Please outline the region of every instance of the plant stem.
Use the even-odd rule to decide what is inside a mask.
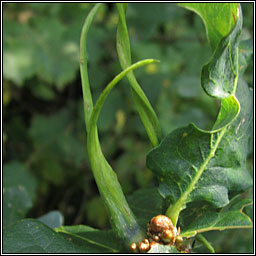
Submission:
[[[213,247],[212,246],[208,241],[202,234],[198,234],[196,238],[196,239],[202,243],[209,251],[211,253],[215,253],[215,251]]]
[[[102,5],[102,3],[97,3],[94,7],[90,12],[87,17],[84,23],[81,34],[80,41],[80,69],[82,84],[84,106],[85,124],[88,132],[89,122],[93,108],[93,104],[90,87],[89,82],[87,64],[87,54],[86,45],[88,32],[92,22],[97,12]]]
[[[102,152],[98,135],[97,123],[100,112],[107,97],[116,84],[131,71],[139,67],[156,62],[156,60],[146,60],[140,61],[128,67],[113,79],[106,87],[96,102],[95,107],[93,104],[88,77],[86,44],[89,28],[101,4],[97,4],[91,11],[85,21],[82,31],[80,43],[80,65],[84,104],[85,121],[87,133],[87,148],[90,161],[94,177],[108,214],[111,225],[117,236],[121,238],[127,248],[130,248],[131,243],[142,241],[145,237],[145,231],[142,230],[128,204],[124,195],[116,174],[106,160]]]
[[[159,142],[162,137],[161,132],[161,128],[157,116],[148,99],[144,93],[136,79],[135,75],[131,71],[127,76],[129,82],[131,87],[132,96],[134,100],[136,107],[149,138],[153,146],[154,147],[158,146]],[[127,3],[117,3],[117,8],[119,12],[119,20],[117,32],[117,51],[120,64],[123,69],[124,69],[131,65],[131,55],[129,34],[128,32],[125,13],[127,8]]]
[[[107,97],[116,84],[132,70],[141,66],[151,63],[156,62],[156,60],[144,60],[136,63],[124,70],[111,81],[106,87],[98,99],[93,110],[89,124],[88,134],[87,147],[92,168],[95,179],[102,198],[107,210],[111,225],[114,230],[117,234],[125,243],[126,247],[130,247],[131,243],[142,241],[145,237],[145,232],[141,229],[126,200],[116,175],[102,153],[98,136],[97,123],[100,112]]]
[[[146,65],[159,62],[159,60],[151,59],[147,59],[145,60],[139,61],[130,66],[125,69],[119,74],[108,84],[99,97],[97,101],[93,110],[93,115],[92,113],[90,123],[93,123],[98,119],[99,115],[101,109],[103,104],[110,92],[119,81],[126,76],[128,76],[132,71],[133,70]]]

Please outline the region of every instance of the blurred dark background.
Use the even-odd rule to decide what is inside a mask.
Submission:
[[[109,228],[107,217],[91,172],[87,154],[79,63],[79,44],[82,25],[93,4],[89,3],[3,3],[3,148],[4,188],[13,187],[12,191],[4,190],[4,223],[7,225],[23,217],[37,218],[53,210],[59,210],[64,217],[64,225],[86,224],[97,228]],[[157,113],[164,135],[178,127],[192,121],[202,128],[210,128],[214,121],[218,110],[218,102],[205,95],[200,84],[200,71],[211,55],[203,23],[197,15],[171,3],[129,3],[127,11],[127,20],[130,36],[133,62],[146,58],[158,58],[161,64],[153,64],[135,71],[137,78]],[[140,188],[148,188],[157,184],[152,173],[145,167],[145,157],[151,146],[132,101],[127,80],[123,79],[111,94],[102,111],[98,125],[103,152],[117,173],[124,191],[127,195]],[[88,50],[89,78],[91,83],[93,98],[97,98],[109,81],[121,71],[115,47],[115,41],[118,18],[118,13],[114,4],[110,3],[100,10],[89,33]],[[252,230],[234,230],[233,231],[211,232],[207,234],[218,252],[252,252]],[[253,4],[242,4],[244,20],[243,39],[253,38]],[[249,86],[253,87],[253,67],[251,62],[245,73],[245,78]],[[27,193],[21,193],[21,187],[15,187],[21,181]],[[246,207],[247,214],[252,215],[252,207]],[[10,204],[19,205],[18,210],[11,209]],[[252,156],[247,162],[252,171]]]

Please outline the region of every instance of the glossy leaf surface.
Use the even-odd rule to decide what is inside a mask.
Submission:
[[[129,204],[132,210],[136,216],[140,225],[146,229],[147,225],[151,218],[157,215],[162,212],[162,208],[163,200],[157,189],[158,188],[151,188],[149,189],[141,189],[136,191],[127,198]]]
[[[238,43],[239,45],[239,36],[241,32],[242,28],[242,12],[240,7],[239,16],[235,27],[232,31],[228,36],[223,38],[217,46],[211,59],[203,68],[201,74],[201,81],[203,88],[207,94],[213,97],[221,98],[225,98],[235,93],[239,68],[238,58],[239,56]]]
[[[108,251],[114,253],[121,251],[124,249],[121,245],[119,240],[116,237],[113,231],[108,230],[102,231],[104,230],[98,230],[94,228],[88,226],[82,225],[78,225],[76,226],[63,226],[56,229],[55,230],[61,234],[62,234],[67,237],[74,238],[78,239],[82,241],[85,241],[103,248],[105,248],[106,253]]]
[[[80,226],[73,226],[71,229],[63,227],[57,229],[58,233],[38,220],[24,219],[4,229],[4,237],[3,241],[4,253],[106,253],[117,252],[117,248],[120,248],[118,243],[114,240],[110,240],[112,236],[104,231],[99,231],[92,228]]]
[[[244,199],[239,196],[231,201],[228,205],[219,211],[209,206],[204,206],[197,204],[192,205],[182,213],[182,225],[184,228],[181,233],[182,236],[187,237],[194,236],[195,234],[212,230],[221,230],[237,228],[252,228],[252,222],[248,216],[243,212],[243,208],[253,203],[251,199]]]
[[[4,165],[3,172],[3,225],[5,226],[11,224],[16,221],[20,219],[24,218],[29,209],[33,206],[33,202],[35,198],[36,188],[37,183],[35,178],[24,165],[17,161],[13,161],[8,163]]]
[[[227,37],[222,39],[216,49],[209,63],[203,67],[201,80],[203,88],[210,96],[222,98],[220,111],[217,118],[216,122],[211,131],[204,131],[191,124],[185,127],[177,129],[166,137],[159,146],[150,152],[147,158],[147,166],[159,177],[160,185],[159,190],[162,195],[170,206],[167,210],[166,214],[171,218],[176,226],[179,214],[185,208],[187,203],[196,201],[201,202],[214,208],[220,208],[229,204],[229,200],[233,196],[246,190],[252,185],[252,180],[247,170],[246,162],[248,142],[250,135],[250,126],[252,122],[252,95],[246,84],[240,80],[238,84],[238,37],[241,31],[242,21],[242,14],[240,9],[239,19],[234,29]],[[239,226],[239,217],[233,221]],[[245,129],[240,129],[242,125]]]
[[[224,37],[228,35],[233,28],[237,21],[239,15],[238,11],[239,3],[184,3],[180,3],[177,5],[184,7],[193,11],[197,13],[202,19],[205,25],[207,35],[213,50],[215,49],[220,40]]]

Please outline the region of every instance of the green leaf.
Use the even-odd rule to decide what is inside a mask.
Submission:
[[[35,45],[35,51],[37,63],[35,63],[38,68],[38,75],[41,79],[46,81],[50,83],[55,83],[58,89],[63,89],[66,84],[71,81],[75,78],[78,67],[79,49],[77,42],[66,39],[67,28],[57,20],[53,19],[45,18],[36,18],[35,23],[37,34],[33,35],[33,39],[37,42]]]
[[[13,161],[8,163],[4,165],[3,172],[3,226],[9,225],[18,220],[25,217],[28,211],[32,206],[36,196],[36,190],[37,182],[36,180],[25,166],[17,161]]]
[[[221,98],[225,98],[235,93],[238,76],[239,69],[239,65],[238,61],[239,53],[238,47],[239,43],[238,39],[242,29],[242,12],[240,7],[240,14],[237,22],[235,27],[230,34],[222,39],[215,50],[213,55],[208,63],[202,68],[201,77],[201,81],[203,88],[207,94],[213,97]]]
[[[252,185],[252,180],[247,170],[246,161],[248,149],[247,143],[251,132],[252,116],[252,97],[247,85],[240,80],[237,89],[238,75],[238,54],[237,35],[240,33],[242,21],[242,15],[240,11],[239,19],[232,33],[222,40],[218,46],[208,66],[208,75],[215,76],[220,80],[220,84],[216,84],[215,96],[223,99],[223,86],[222,82],[226,81],[226,77],[215,73],[216,69],[220,63],[226,62],[226,66],[230,67],[230,55],[221,54],[226,46],[226,42],[229,41],[229,51],[231,55],[236,55],[235,67],[225,69],[225,71],[230,80],[228,82],[230,89],[221,103],[221,108],[212,131],[204,131],[191,124],[185,127],[177,129],[166,137],[159,146],[150,152],[147,157],[147,166],[159,177],[160,185],[159,189],[161,194],[170,205],[166,213],[173,221],[176,226],[180,211],[186,208],[187,202],[199,201],[203,201],[205,205],[210,205],[215,208],[220,208],[226,206],[229,202],[229,198],[246,190]],[[213,95],[213,90],[208,94]]]
[[[217,3],[219,4],[213,3],[179,3],[178,5],[186,8],[193,11],[199,15],[202,19],[204,23],[209,41],[214,51],[219,42],[222,38],[228,35],[233,28],[237,21],[239,14],[239,3]]]
[[[33,199],[34,201],[36,194],[35,195],[36,190],[37,182],[35,178],[23,164],[17,161],[13,161],[4,165],[3,170],[3,186],[4,188],[13,187],[17,187],[19,186],[24,188],[27,192],[32,201]]]
[[[74,108],[76,103],[70,102],[71,104],[50,115],[35,115],[34,119],[32,120],[30,128],[28,132],[31,139],[33,139],[34,150],[27,162],[29,164],[33,164],[33,167],[39,176],[48,182],[58,185],[63,184],[69,180],[70,176],[75,175],[77,169],[67,168],[66,167],[71,165],[76,167],[80,166],[84,159],[85,151],[83,139],[79,139],[79,135],[77,129],[77,124],[73,123],[75,113],[76,116],[76,111]]]
[[[191,184],[193,180],[198,174],[198,167],[205,163],[204,170],[201,175],[202,175],[194,186],[192,195],[187,195],[188,201],[198,199],[198,196],[217,207],[221,207],[228,203],[228,190],[237,193],[245,190],[253,184],[250,176],[246,169],[247,144],[250,133],[250,126],[252,123],[252,95],[247,85],[240,80],[236,96],[241,104],[241,111],[233,123],[228,127],[222,142],[218,145],[217,141],[219,134],[212,134],[198,130],[195,126],[191,124],[186,127],[177,129],[166,137],[158,147],[151,151],[147,157],[147,165],[160,179],[160,193],[165,197],[169,197],[170,201],[175,202]],[[210,156],[212,151],[216,146],[216,151],[214,155]]]
[[[22,25],[12,21],[4,20],[3,25],[4,36],[3,37],[4,41],[3,42],[5,50],[3,54],[3,72],[4,78],[13,81],[17,86],[22,86],[25,80],[25,79],[29,78],[35,74],[37,67],[33,62],[34,58],[34,54],[33,47],[29,47],[31,38],[31,31],[29,27],[25,24]]]
[[[243,208],[253,203],[252,199],[244,199],[239,196],[237,196],[225,207],[219,211],[209,206],[204,206],[202,209],[200,205],[196,204],[189,207],[182,213],[182,225],[183,227],[181,235],[187,237],[197,235],[195,234],[212,230],[220,230],[239,228],[252,228],[253,226],[251,219],[244,213],[242,212]]]
[[[94,196],[91,200],[87,202],[86,208],[85,213],[86,211],[86,218],[89,223],[94,226],[101,228],[105,228],[108,224],[108,218],[106,210],[102,200],[100,196]]]
[[[35,96],[41,99],[48,101],[54,100],[55,96],[56,96],[55,93],[52,88],[47,85],[49,84],[43,83],[36,83],[32,85],[30,89],[34,96]]]
[[[25,219],[3,229],[3,249],[4,253],[106,253],[116,251],[111,246],[109,247],[96,240],[96,243],[93,239],[99,234],[100,237],[100,231],[94,231],[94,234],[89,234],[90,239],[83,238],[75,233],[74,234],[70,233],[68,234],[61,232],[56,232],[41,222],[37,220],[29,219]]]
[[[66,127],[67,127],[71,120],[71,113],[65,108],[58,112],[49,116],[40,115],[36,115],[32,121],[32,122],[31,126],[29,130],[29,134],[34,141],[35,145],[47,145],[54,142],[55,143],[57,139],[59,134],[64,133]]]
[[[175,87],[177,90],[177,94],[182,97],[185,98],[195,98],[201,96],[199,95],[203,93],[203,91],[200,85],[200,79],[196,76],[186,75],[182,75],[184,76],[181,76],[174,82],[173,87]]]
[[[151,219],[153,217],[157,215],[162,212],[162,208],[163,200],[157,189],[158,188],[151,188],[149,189],[141,189],[136,191],[131,195],[127,197],[127,200],[132,210],[136,216],[141,226],[146,228],[147,224]]]
[[[213,127],[211,132],[215,132],[219,131],[223,128],[232,123],[232,122],[238,115],[240,111],[240,106],[239,102],[236,98],[236,97],[232,95],[228,97],[223,99],[221,102],[221,107],[216,121]]]
[[[166,137],[158,147],[151,151],[147,157],[147,166],[159,177],[160,183],[160,193],[168,202],[172,204],[171,211],[179,212],[189,201],[204,201],[217,208],[225,206],[229,203],[229,192],[233,195],[246,190],[252,185],[252,180],[247,170],[246,164],[247,148],[248,139],[250,135],[250,129],[252,105],[249,89],[245,87],[245,84],[241,83],[237,95],[238,99],[242,102],[242,110],[237,118],[228,128],[223,128],[218,134],[212,134],[200,131],[195,126],[191,124],[186,127],[177,129]],[[219,140],[223,137],[222,141]]]
[[[75,239],[88,242],[92,244],[96,245],[100,247],[107,252],[112,253],[120,252],[124,249],[121,245],[120,242],[115,236],[114,232],[109,230],[110,231],[102,231],[88,226],[82,225],[78,225],[76,226],[63,226],[56,229],[55,230],[60,233],[65,234],[66,237],[70,237],[71,239]]]
[[[22,86],[26,79],[30,78],[34,75],[36,75],[46,82],[56,84],[57,88],[61,90],[66,84],[74,79],[78,68],[79,50],[78,43],[71,39],[67,38],[68,27],[60,22],[56,17],[44,17],[38,16],[32,19],[31,23],[23,24],[16,22],[5,20],[4,25],[5,41],[4,39],[5,50],[3,58],[4,64],[4,68],[3,72],[5,78],[15,82],[16,85]]]
[[[55,228],[59,227],[63,225],[64,219],[63,215],[58,211],[52,211],[38,218],[39,222],[40,221],[51,228]]]
[[[24,218],[28,211],[32,206],[32,202],[30,197],[29,196],[27,191],[24,187],[20,186],[15,186],[17,187],[12,187],[4,188],[3,195],[3,226],[7,226],[13,223],[18,220]]]
[[[146,253],[172,253],[170,254],[175,253],[179,253],[179,252],[176,248],[176,247],[169,246],[169,245],[156,244],[150,247],[152,248]]]

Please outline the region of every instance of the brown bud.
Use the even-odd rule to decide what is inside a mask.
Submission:
[[[150,248],[150,244],[148,240],[149,239],[144,239],[141,243],[140,241],[139,248],[140,252],[147,252]]]
[[[149,244],[149,240],[148,239],[144,239],[142,242],[146,244]]]
[[[180,245],[176,245],[176,249],[181,252],[185,252],[187,248],[182,244],[178,244]]]
[[[150,227],[152,232],[156,233],[160,233],[164,230],[173,228],[173,224],[172,222],[167,216],[163,215],[159,215],[154,217],[153,217],[150,222]]]
[[[167,244],[169,243],[173,243],[174,237],[174,235],[172,231],[173,230],[167,229],[165,230],[164,230],[162,234],[162,238],[163,242]]]
[[[176,238],[176,242],[177,244],[181,244],[183,241],[183,239],[179,234]]]
[[[137,247],[136,243],[132,243],[130,247],[132,252],[135,252],[133,253],[137,252]]]
[[[159,242],[160,241],[160,237],[157,235],[153,235],[153,239],[155,242]]]

